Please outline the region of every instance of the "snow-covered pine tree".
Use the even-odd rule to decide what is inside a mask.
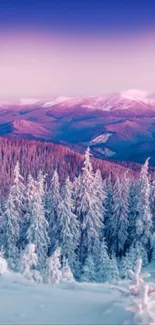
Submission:
[[[15,269],[17,265],[17,261],[19,257],[20,250],[22,246],[22,229],[24,217],[25,209],[26,209],[25,202],[25,189],[24,180],[20,173],[19,161],[14,168],[14,177],[13,184],[11,185],[9,194],[7,199],[4,205],[4,214],[2,223],[3,233],[3,239],[4,243],[3,244],[6,255],[8,259],[9,265],[11,268]]]
[[[121,192],[121,184],[119,179],[117,176],[117,178],[114,185],[113,192],[113,198],[114,202],[113,207],[111,218],[110,217],[111,224],[109,224],[109,229],[111,237],[111,245],[110,250],[114,253],[118,255],[119,251],[118,232],[120,215],[121,211],[121,199],[122,201]]]
[[[14,179],[13,184],[11,187],[11,192],[15,200],[14,199],[14,203],[18,212],[20,225],[20,241],[19,245],[21,244],[22,240],[22,227],[24,219],[24,215],[26,211],[25,192],[24,178],[22,176],[20,172],[20,168],[19,161],[17,161],[17,162],[14,169]]]
[[[86,257],[85,262],[83,266],[81,277],[81,281],[84,282],[95,282],[97,280],[97,276],[96,271],[94,259],[93,255],[91,253]]]
[[[100,282],[104,282],[108,280],[109,278],[108,271],[109,273],[109,265],[111,262],[110,258],[108,254],[108,251],[106,243],[104,238],[103,237],[102,243],[100,249],[98,253],[99,253],[98,261],[97,274],[97,280]]]
[[[46,283],[59,284],[61,280],[62,277],[61,264],[60,262],[61,250],[60,248],[57,248],[54,252],[52,256],[47,259],[45,271],[44,278],[44,282]]]
[[[78,199],[80,191],[81,183],[81,174],[79,174],[77,178],[76,176],[72,184],[73,186],[73,198],[75,202],[75,211],[77,207],[76,205],[78,200]]]
[[[64,282],[75,282],[75,280],[72,272],[67,259],[66,259],[62,268],[62,277],[61,281]]]
[[[138,258],[142,259],[143,265],[144,266],[146,266],[148,263],[148,256],[147,251],[144,246],[142,242],[141,241],[137,241],[134,245],[135,251],[136,259],[140,259]]]
[[[24,198],[25,190],[24,179],[21,174],[20,171],[20,169],[19,162],[17,162],[14,169],[14,178],[13,185],[11,187],[11,191],[13,196],[15,197],[16,201],[16,208],[18,211],[21,217],[22,217],[22,215],[24,208],[25,196]]]
[[[152,216],[150,206],[150,182],[148,172],[148,167],[149,159],[147,159],[145,163],[142,167],[138,184],[138,213],[136,225],[136,244],[137,242],[140,248],[141,246],[141,251],[145,253],[143,254],[146,255],[147,253],[149,260],[151,255],[152,235],[153,228],[152,221]],[[144,263],[144,257],[142,256],[141,256],[143,260]]]
[[[154,174],[150,184],[150,206],[152,217],[153,231],[155,231],[155,176]]]
[[[120,269],[121,277],[123,278],[127,278],[127,280],[130,276],[129,275],[129,269],[134,270],[136,266],[136,262],[138,257],[137,252],[137,248],[135,248],[132,244],[129,249],[126,253],[125,256],[122,257],[121,264],[121,271]]]
[[[21,242],[20,240],[21,249],[24,250],[28,243],[27,238],[27,232],[31,222],[32,218],[33,208],[32,210],[33,204],[33,196],[35,192],[36,188],[36,183],[31,174],[28,175],[27,183],[25,189],[25,211],[21,228],[22,229],[21,234]]]
[[[135,241],[136,239],[136,225],[138,214],[138,195],[139,197],[138,188],[138,182],[133,179],[130,179],[129,192],[129,206],[128,221],[129,219],[128,226],[128,233],[127,248],[129,249],[130,246],[136,243]]]
[[[3,222],[4,215],[1,205],[1,201],[0,203],[0,247],[4,246],[3,245],[3,233],[4,235]]]
[[[105,230],[104,235],[105,233],[105,239],[107,243],[108,251],[111,255],[112,254],[113,242],[113,232],[112,228],[113,220],[113,203],[114,205],[113,198],[113,191],[112,178],[110,173],[109,176],[106,182],[106,192],[105,209],[106,209],[105,218],[104,225],[105,223]]]
[[[9,267],[14,270],[18,269],[17,268],[19,256],[19,249],[20,231],[19,212],[16,208],[16,199],[14,191],[10,190],[8,197],[5,204],[5,210],[3,218],[2,226],[3,232],[3,245],[5,253],[5,256],[8,261]]]
[[[47,257],[49,241],[48,232],[48,223],[45,217],[44,198],[44,186],[43,188],[44,180],[44,176],[40,173],[38,178],[37,181],[33,181],[33,187],[34,186],[32,194],[32,214],[29,227],[27,231],[27,241],[28,243],[32,243],[35,245],[38,258],[38,264],[39,270],[41,270],[45,264],[46,259]]]
[[[92,250],[94,257],[96,265],[98,265],[98,254],[100,250],[100,247],[102,239],[104,235],[105,230],[104,228],[104,224],[106,212],[105,204],[106,200],[106,182],[105,180],[103,181],[101,173],[99,169],[98,169],[95,174],[94,183],[94,194],[95,198],[94,211],[98,211],[98,216],[102,223],[101,227],[99,231],[99,236],[96,237],[94,241],[93,249]]]
[[[60,240],[60,226],[58,220],[59,222],[59,214],[61,210],[61,201],[60,188],[59,177],[57,171],[55,170],[52,178],[48,193],[47,194],[47,200],[46,213],[47,219],[49,226],[50,250],[48,251],[53,252],[59,244]]]
[[[103,216],[101,212],[101,206],[98,202],[96,197],[96,193],[94,187],[94,175],[92,170],[92,166],[90,158],[90,149],[88,148],[85,153],[84,166],[82,169],[81,180],[81,185],[78,197],[77,208],[76,212],[79,218],[81,225],[80,251],[79,255],[81,267],[83,265],[86,257],[92,253],[93,248],[95,240],[100,237],[100,233],[103,226]]]
[[[154,263],[155,263],[155,234],[154,232],[152,239],[152,255],[151,262]]]
[[[30,280],[32,280],[33,276],[32,270],[37,266],[38,259],[37,256],[35,249],[35,245],[30,243],[26,246],[24,251],[21,254],[19,269],[21,274],[25,277]]]
[[[116,254],[116,256],[121,256],[124,252],[125,247],[128,237],[128,198],[129,194],[128,179],[126,175],[125,173],[123,180],[121,182],[118,176],[114,185],[113,199],[114,201],[112,214],[111,221],[111,233],[112,241],[111,246],[112,252]]]
[[[128,235],[129,219],[129,200],[130,184],[130,180],[128,172],[129,171],[125,172],[123,177],[121,181],[121,189],[122,195],[121,193],[122,199],[122,203],[121,201],[122,206],[121,211],[119,225],[118,233],[119,247],[120,253],[124,254],[126,252],[127,246]]]
[[[94,190],[96,197],[96,204],[98,204],[98,206],[99,212],[102,217],[103,222],[104,222],[104,218],[106,213],[105,202],[107,197],[106,190],[105,182],[103,182],[102,176],[100,171],[98,168],[95,174],[94,183]]]
[[[107,281],[111,282],[116,281],[118,281],[120,279],[119,268],[118,270],[117,260],[115,255],[111,255],[113,256],[110,259],[109,266],[107,274]]]
[[[60,225],[60,244],[62,257],[62,261],[68,259],[70,265],[75,272],[75,270],[77,261],[76,250],[79,243],[79,223],[77,219],[77,217],[74,212],[74,203],[72,191],[72,184],[69,179],[68,177],[65,182],[64,191],[64,197],[61,204],[61,209],[58,218],[58,222]]]

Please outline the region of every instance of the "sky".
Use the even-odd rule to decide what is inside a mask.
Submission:
[[[125,91],[131,88],[151,91],[155,92],[155,0],[32,0],[0,0],[0,97],[7,98],[32,97],[42,98],[56,96],[92,96],[97,95],[101,96],[107,93],[118,91]]]

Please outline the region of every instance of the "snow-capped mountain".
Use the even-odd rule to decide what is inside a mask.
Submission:
[[[149,106],[149,107],[154,105],[155,103],[155,98],[154,94],[145,91],[135,90],[129,90],[125,92],[120,92],[111,94],[101,97],[95,97],[85,98],[83,101],[83,105],[93,109],[94,108],[100,109],[106,111],[116,110],[120,109],[124,110],[125,109],[130,109],[136,106],[137,105]]]
[[[52,141],[66,145],[78,151],[83,152],[88,145],[90,146],[93,154],[100,158],[110,157],[107,159],[143,162],[147,156],[151,156],[151,163],[155,164],[155,93],[150,93],[146,91],[132,90],[105,95],[101,97],[94,96],[82,98],[74,97],[53,97],[50,99],[21,99],[17,102],[5,101],[0,101],[0,136],[23,137],[31,139],[36,139]],[[106,154],[111,152],[115,154]]]
[[[50,108],[57,105],[61,108],[72,108],[78,105],[82,108],[94,110],[95,109],[106,111],[112,111],[120,109],[122,110],[135,108],[140,106],[144,108],[148,107],[154,109],[155,101],[155,94],[147,91],[142,91],[134,89],[118,92],[98,97],[99,96],[81,97],[67,97],[63,96],[57,97],[53,97],[49,99],[35,98],[20,98],[19,100],[13,101],[4,100],[0,100],[0,108],[7,107],[11,107],[13,106],[17,108],[23,106],[30,107],[36,106],[39,108]]]
[[[154,104],[155,102],[155,94],[147,91],[143,91],[135,89],[131,89],[123,92],[121,92],[121,96],[126,99],[132,100],[139,101],[151,104]]]

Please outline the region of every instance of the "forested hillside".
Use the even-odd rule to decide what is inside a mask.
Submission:
[[[84,156],[66,147],[46,142],[23,140],[10,139],[6,139],[0,138],[0,192],[3,196],[8,191],[9,187],[12,182],[13,178],[13,171],[17,161],[19,161],[20,165],[21,173],[25,180],[27,180],[28,174],[31,173],[33,177],[37,176],[40,169],[43,173],[48,175],[47,179],[50,179],[53,174],[54,170],[57,169],[60,179],[61,184],[69,175],[72,181],[75,176],[78,176],[83,164]],[[95,170],[99,168],[103,176],[107,176],[112,171],[112,177],[115,177],[115,175],[122,175],[126,169],[126,167],[121,166],[118,164],[98,159],[92,158],[92,163]],[[129,172],[135,174],[132,170]]]
[[[99,169],[93,169],[91,153],[88,147],[84,157],[79,175],[72,180],[68,177],[67,168],[65,171],[67,176],[62,185],[56,168],[47,186],[46,180],[48,176],[39,171],[36,179],[29,173],[26,183],[20,172],[20,165],[18,161],[13,170],[13,181],[8,194],[5,199],[1,200],[0,225],[0,246],[3,246],[3,251],[10,268],[25,274],[29,277],[31,272],[37,271],[46,281],[59,281],[61,274],[61,266],[67,268],[67,273],[73,274],[76,279],[82,281],[97,281],[102,282],[128,276],[128,269],[134,269],[138,257],[142,258],[144,266],[155,260],[155,245],[154,241],[155,221],[155,179],[150,177],[148,170],[149,158],[142,167],[139,177],[136,179],[127,171],[122,174],[120,179],[117,174],[113,182],[110,173],[108,177],[102,176]],[[32,146],[26,161],[28,165],[29,157],[39,157],[39,147]],[[57,157],[61,166],[62,155]],[[19,155],[23,150],[20,145]],[[24,146],[29,143],[23,142]]]

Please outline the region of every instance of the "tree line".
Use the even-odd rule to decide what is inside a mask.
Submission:
[[[13,182],[13,173],[16,164],[18,160],[20,164],[20,171],[26,185],[28,179],[28,175],[31,174],[35,179],[38,175],[38,171],[41,170],[45,174],[47,174],[47,181],[50,182],[52,177],[55,170],[57,170],[59,176],[60,184],[64,183],[68,175],[73,182],[74,177],[79,175],[83,166],[84,156],[74,151],[67,147],[60,145],[54,144],[50,142],[44,142],[32,140],[20,139],[16,139],[0,138],[0,196],[6,197],[9,191],[10,184],[14,183]],[[126,170],[125,166],[121,166],[118,164],[103,160],[99,159],[92,158],[92,163],[94,171],[100,169],[102,176],[107,177],[111,171],[114,178],[116,174],[121,176],[124,172]],[[130,170],[131,174],[135,172]]]
[[[155,179],[151,178],[148,172],[149,158],[143,165],[138,179],[133,178],[127,171],[121,178],[116,175],[114,182],[110,173],[107,179],[102,177],[100,169],[94,170],[92,166],[92,159],[89,147],[85,153],[82,169],[78,176],[71,180],[68,175],[62,186],[60,182],[58,173],[56,169],[51,180],[47,182],[48,176],[40,171],[36,179],[29,173],[26,184],[20,170],[20,165],[17,161],[13,174],[13,182],[6,198],[1,200],[0,224],[0,243],[9,266],[12,270],[17,271],[22,268],[21,263],[30,270],[30,264],[33,271],[43,277],[49,278],[49,272],[53,271],[57,279],[60,269],[60,265],[70,271],[76,280],[83,281],[97,281],[102,282],[127,277],[129,268],[133,270],[139,257],[143,259],[143,265],[150,263],[155,258],[154,243],[155,219]]]

